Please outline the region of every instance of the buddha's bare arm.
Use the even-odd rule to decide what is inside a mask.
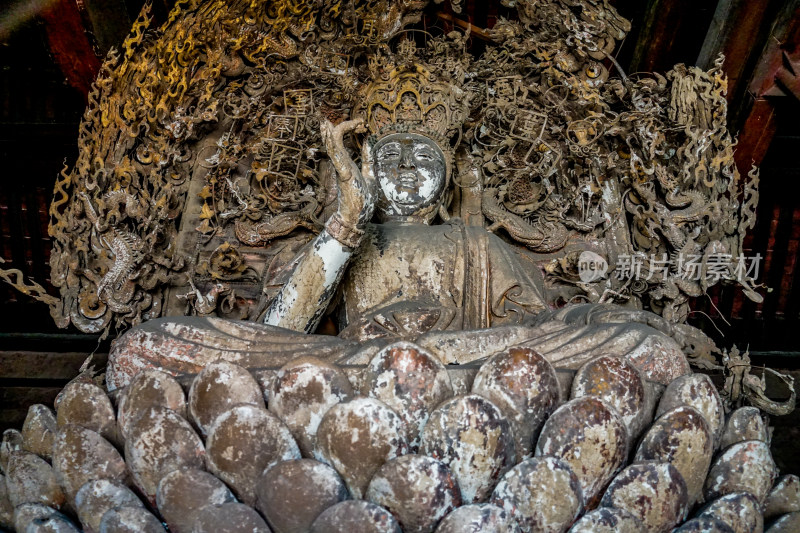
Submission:
[[[344,146],[343,139],[346,132],[362,130],[364,124],[360,119],[341,123],[335,127],[327,121],[322,124],[322,136],[333,165],[337,172],[338,194],[338,209],[328,222],[325,229],[316,237],[307,253],[299,262],[288,281],[269,306],[263,323],[308,333],[314,331],[325,312],[345,272],[350,259],[357,250],[366,224],[372,217],[375,201],[375,179],[370,164],[370,148],[365,141],[362,155],[362,167],[360,171]]]

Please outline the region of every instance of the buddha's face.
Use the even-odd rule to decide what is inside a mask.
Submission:
[[[418,215],[428,211],[440,201],[446,182],[446,159],[440,148],[430,139],[421,135],[409,133],[399,133],[386,136],[377,142],[373,151],[375,174],[381,194],[378,207],[382,215],[392,217],[400,217]]]

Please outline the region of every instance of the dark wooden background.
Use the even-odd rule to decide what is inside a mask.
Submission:
[[[800,73],[800,2],[796,0],[611,0],[623,16],[629,18],[635,27],[619,49],[617,59],[627,72],[665,71],[678,62],[709,68],[718,52],[727,54],[731,129],[740,134],[736,157],[744,174],[752,161],[761,165],[761,198],[757,227],[748,238],[748,256],[759,252],[764,258],[759,280],[768,286],[763,304],[748,303],[735,287],[718,288],[708,297],[695,300],[692,322],[704,328],[723,346],[749,347],[758,361],[785,368],[800,368],[800,342],[795,341],[795,332],[800,332],[800,273],[795,273],[800,247],[800,83],[794,72]],[[123,39],[143,2],[139,0],[21,0],[0,6],[0,255],[37,281],[46,282],[49,274],[48,209],[55,177],[65,164],[71,164],[77,155],[76,138],[86,95],[104,54]],[[73,330],[57,330],[44,306],[0,285],[0,407],[0,427],[18,422],[28,399],[40,401],[44,390],[51,396],[71,376],[89,352],[108,350],[96,337]],[[467,0],[461,18],[480,26],[491,25],[500,12],[493,1]],[[155,19],[163,21],[172,0],[154,0]]]

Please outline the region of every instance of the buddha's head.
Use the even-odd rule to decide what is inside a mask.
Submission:
[[[394,133],[383,137],[375,143],[373,150],[373,164],[379,191],[378,208],[379,215],[383,220],[400,219],[415,219],[422,222],[429,222],[435,215],[442,202],[448,179],[448,171],[447,158],[438,144],[428,137],[417,133]]]
[[[371,135],[367,140],[372,146],[372,163],[379,190],[377,213],[382,220],[399,220],[428,223],[433,220],[449,196],[447,192],[456,147],[460,141],[462,128],[468,114],[468,99],[464,91],[452,83],[452,79],[439,77],[421,63],[412,62],[398,65],[387,73],[384,68],[375,70],[375,81],[362,89],[359,106],[354,110],[353,116],[363,118]],[[369,63],[380,66],[381,62],[377,59]]]

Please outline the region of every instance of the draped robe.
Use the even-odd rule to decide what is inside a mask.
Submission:
[[[681,331],[651,312],[626,310],[616,306],[588,304],[557,310],[547,309],[542,273],[526,254],[479,226],[467,226],[457,220],[436,226],[393,223],[371,225],[358,253],[353,257],[334,304],[339,310],[341,331],[338,336],[307,334],[262,324],[207,317],[168,317],[152,320],[125,333],[113,344],[106,377],[110,389],[122,387],[143,368],[158,368],[177,375],[198,373],[208,363],[222,359],[250,368],[277,368],[295,358],[309,356],[340,364],[365,364],[378,350],[395,341],[411,341],[432,352],[446,364],[463,364],[478,361],[513,346],[527,346],[538,350],[557,367],[573,369],[602,354],[629,358],[648,378],[665,384],[690,370],[682,351]]]

